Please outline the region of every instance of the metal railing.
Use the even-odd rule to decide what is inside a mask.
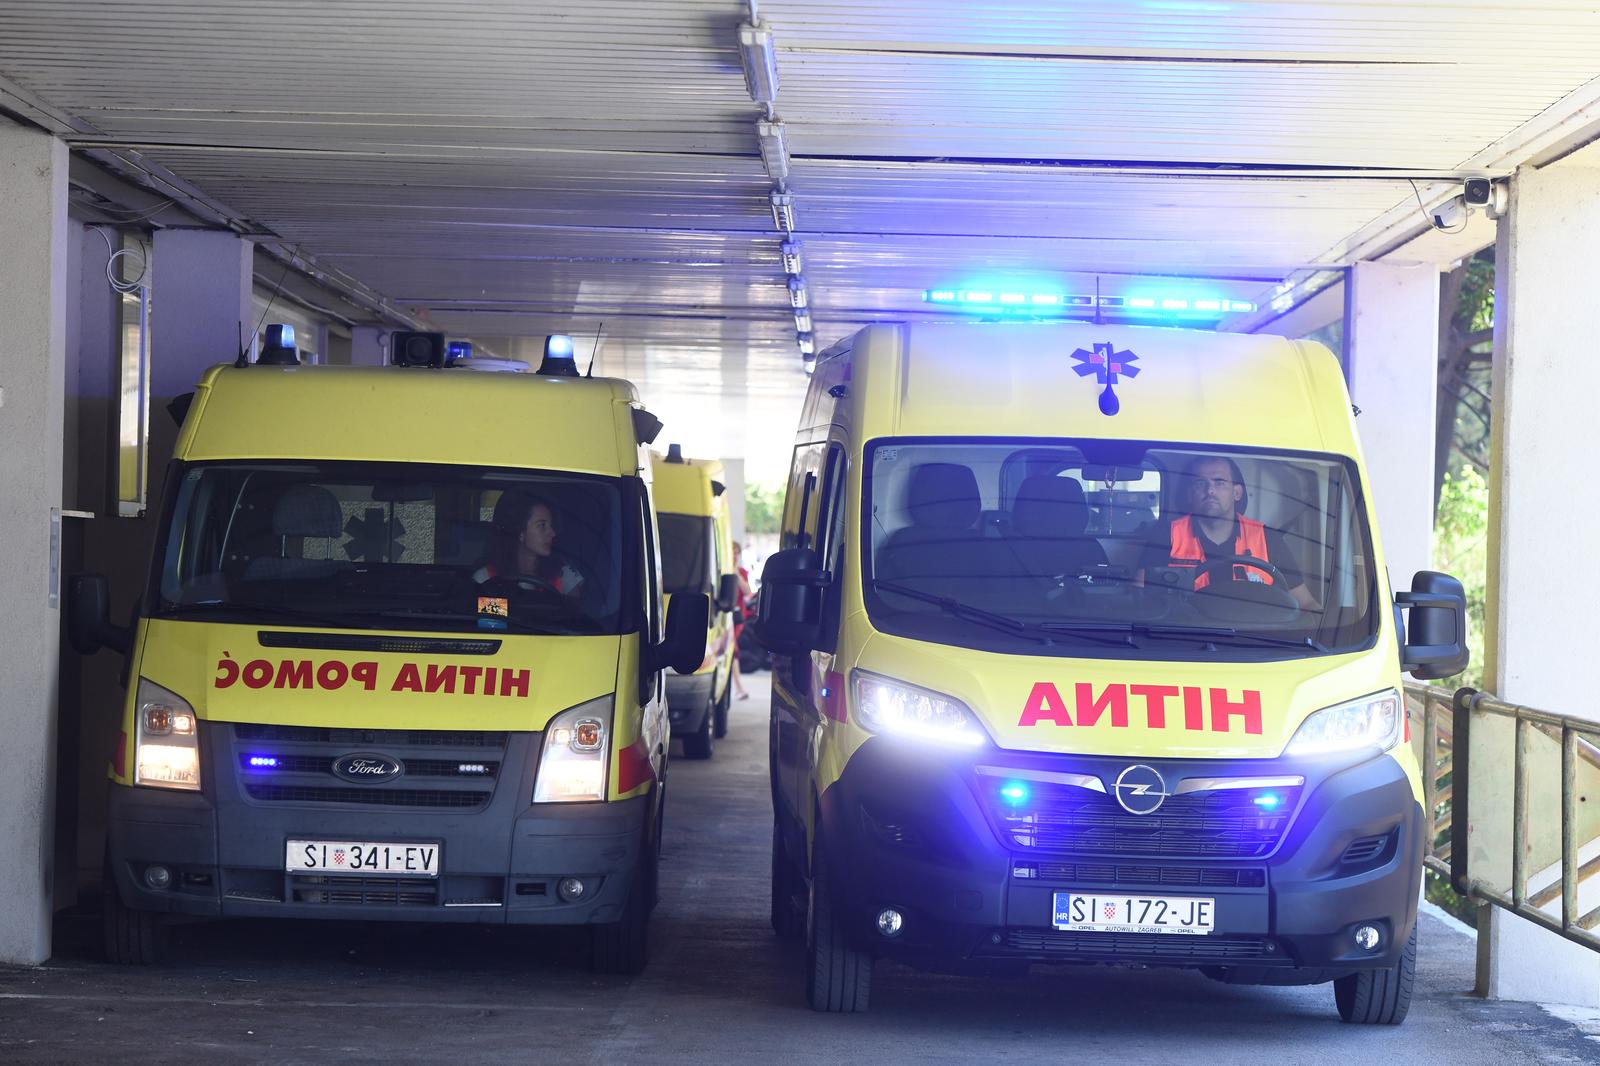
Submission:
[[[1512,704],[1473,689],[1449,690],[1407,682],[1407,711],[1422,773],[1424,797],[1425,866],[1448,878],[1455,890],[1479,902],[1495,904],[1575,942],[1600,951],[1600,880],[1588,886],[1596,904],[1584,910],[1580,902],[1586,886],[1600,869],[1600,723]],[[1558,800],[1559,818],[1554,845],[1546,823],[1535,819],[1535,790],[1540,800]],[[1546,909],[1559,902],[1559,914]]]

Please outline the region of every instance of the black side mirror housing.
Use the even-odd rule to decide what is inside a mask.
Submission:
[[[1397,593],[1395,599],[1398,607],[1410,610],[1402,653],[1402,669],[1421,681],[1447,678],[1466,670],[1470,657],[1466,642],[1466,607],[1463,587],[1458,580],[1449,575],[1431,571],[1420,571],[1414,576],[1410,591]]]
[[[673,595],[667,611],[664,639],[655,649],[654,660],[660,667],[669,667],[680,674],[692,674],[704,660],[711,613],[710,598],[703,593],[678,593]]]
[[[125,657],[131,652],[133,640],[132,627],[113,625],[109,616],[110,593],[106,576],[99,574],[85,574],[72,576],[68,582],[68,601],[67,634],[70,645],[81,655],[92,655],[103,647],[112,649]]]
[[[733,612],[737,607],[739,591],[739,576],[734,573],[724,573],[719,581],[715,605],[717,611],[723,613]]]
[[[772,650],[787,653],[796,653],[814,648],[820,643],[823,593],[832,582],[832,575],[821,569],[818,554],[810,548],[784,549],[769,556],[763,569],[762,592],[759,602],[760,639]]]

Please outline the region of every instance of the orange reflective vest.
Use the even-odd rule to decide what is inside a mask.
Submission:
[[[1170,528],[1170,557],[1173,566],[1198,566],[1205,561],[1205,553],[1193,524],[1193,515],[1172,521]],[[1269,561],[1264,523],[1242,516],[1237,517],[1238,531],[1233,550],[1234,555],[1247,556]],[[1234,568],[1234,580],[1254,580],[1250,575],[1254,575],[1268,585],[1274,581],[1268,572],[1236,564]],[[1204,589],[1210,582],[1210,574],[1202,573],[1196,577],[1194,589]]]

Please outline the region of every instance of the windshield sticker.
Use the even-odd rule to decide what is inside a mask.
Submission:
[[[309,659],[286,659],[275,662],[260,658],[240,664],[226,652],[217,664],[213,687],[226,690],[241,682],[248,689],[320,689],[334,692],[352,684],[370,692],[383,687],[385,691],[474,695],[528,698],[532,672],[527,669],[498,668],[475,665],[401,664],[392,678],[380,676],[380,664],[375,661],[345,662],[337,659],[317,663]]]
[[[1081,364],[1074,368],[1079,377],[1095,376],[1097,383],[1105,387],[1099,397],[1099,409],[1105,416],[1115,416],[1120,409],[1120,401],[1114,390],[1120,376],[1132,379],[1140,373],[1140,368],[1132,365],[1139,357],[1130,350],[1115,351],[1112,343],[1096,343],[1091,351],[1079,348],[1071,356]]]
[[[1142,700],[1146,726],[1152,729],[1167,729],[1167,701],[1181,699],[1184,730],[1203,731],[1207,729],[1207,698],[1209,705],[1209,731],[1231,733],[1233,718],[1241,719],[1244,734],[1260,735],[1262,731],[1261,693],[1256,690],[1243,690],[1238,701],[1232,699],[1227,688],[1165,685],[1105,685],[1096,693],[1094,684],[1078,683],[1074,686],[1075,715],[1054,683],[1035,682],[1018,722],[1019,727],[1031,727],[1042,723],[1077,727],[1094,726],[1105,720],[1113,729],[1130,727],[1130,697]]]
[[[479,615],[505,618],[509,616],[509,600],[505,598],[480,596],[477,601]]]

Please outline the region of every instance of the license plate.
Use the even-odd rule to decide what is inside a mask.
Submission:
[[[1053,924],[1055,929],[1066,931],[1156,933],[1203,935],[1213,932],[1215,923],[1215,900],[1210,898],[1151,896],[1095,895],[1057,891],[1054,895]]]
[[[286,868],[288,872],[351,874],[382,874],[400,876],[438,877],[440,847],[438,843],[410,843],[341,841],[288,840],[286,848]]]

